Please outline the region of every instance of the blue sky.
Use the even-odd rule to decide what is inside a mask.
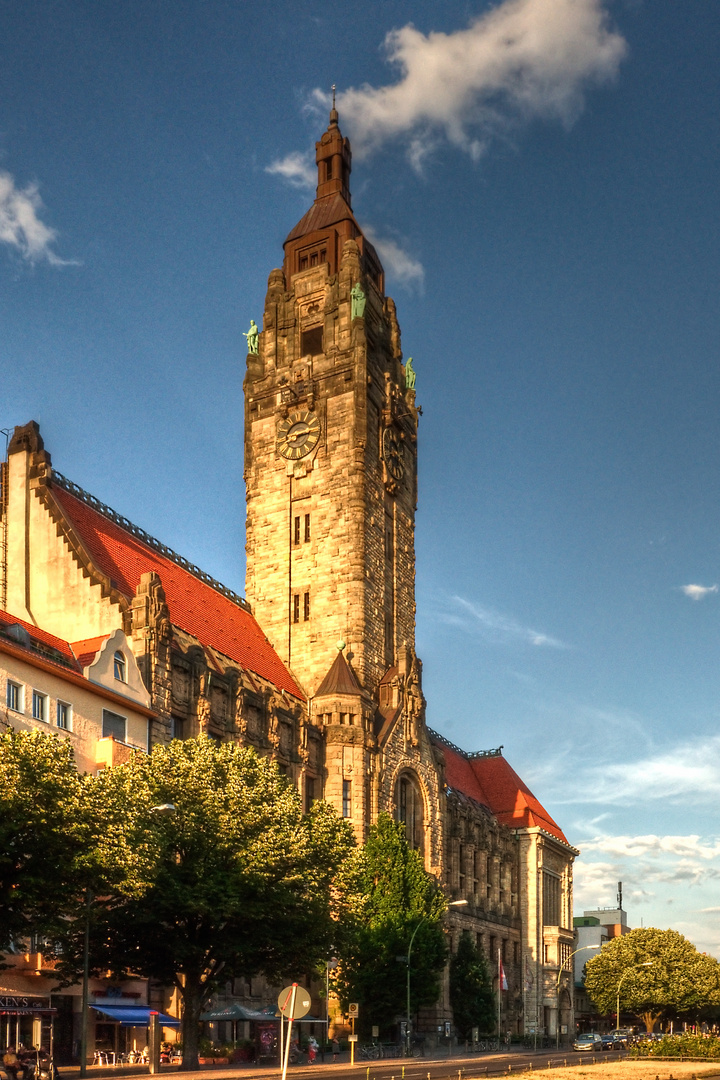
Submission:
[[[418,530],[418,650],[424,661],[429,724],[471,751],[504,744],[505,754],[583,851],[576,875],[577,908],[612,905],[621,878],[631,925],[672,926],[719,956],[720,794],[720,451],[718,127],[720,9],[704,0],[507,0],[503,3],[403,0],[347,5],[170,0],[61,0],[28,6],[0,0],[0,427],[37,419],[56,468],[229,585],[243,592],[242,331],[261,314],[268,272],[282,261],[282,240],[309,205],[308,155],[326,122],[326,93],[336,82],[342,129],[353,139],[353,207],[382,253],[422,404]]]

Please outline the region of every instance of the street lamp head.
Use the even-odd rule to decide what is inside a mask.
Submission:
[[[462,899],[448,902],[447,907],[455,907],[466,906],[469,902],[465,899]]]
[[[175,813],[176,809],[175,805],[171,803],[164,803],[150,807],[150,811],[160,815],[167,816]]]

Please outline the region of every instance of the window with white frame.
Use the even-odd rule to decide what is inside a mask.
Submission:
[[[114,678],[122,682],[127,682],[127,670],[126,659],[122,651],[119,650],[114,653]]]
[[[32,700],[32,715],[34,719],[47,723],[48,719],[48,700],[47,695],[33,689]]]
[[[71,730],[72,724],[72,705],[58,699],[57,703],[56,720],[57,727],[66,730]]]
[[[18,712],[24,712],[23,693],[23,686],[9,680],[7,684],[6,699],[7,707],[12,710]]]
[[[105,709],[103,709],[102,724],[102,738],[112,737],[117,741],[126,742],[126,735],[127,721],[126,717]]]

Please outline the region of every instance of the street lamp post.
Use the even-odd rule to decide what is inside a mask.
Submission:
[[[559,1049],[560,1019],[560,1004],[559,1000],[560,986],[560,979],[563,971],[567,966],[572,958],[580,952],[590,950],[596,950],[602,947],[599,945],[589,945],[577,949],[570,953],[561,966],[558,972],[556,987],[557,1018],[556,1023],[556,1049]]]
[[[411,952],[415,937],[420,927],[428,918],[427,914],[420,919],[411,936],[408,948],[406,963],[407,967],[406,976],[406,1056],[409,1056],[411,1047],[410,1034],[411,1015],[410,1010],[410,966]],[[447,907],[455,907],[466,906],[468,901],[466,899],[453,901],[448,903]]]
[[[619,1020],[620,1012],[620,991],[623,980],[626,976],[639,967],[653,966],[654,962],[649,961],[628,967],[619,980],[617,991],[616,1010],[616,1030],[620,1028]]]

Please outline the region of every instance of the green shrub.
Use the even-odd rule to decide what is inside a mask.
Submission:
[[[715,1036],[707,1037],[700,1035],[685,1034],[681,1035],[666,1035],[661,1040],[641,1042],[633,1046],[631,1050],[631,1057],[673,1057],[720,1058],[720,1038]]]

